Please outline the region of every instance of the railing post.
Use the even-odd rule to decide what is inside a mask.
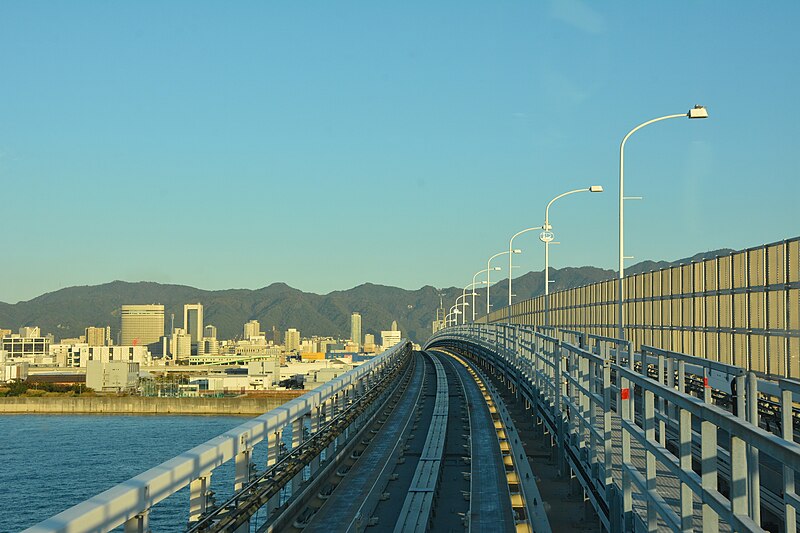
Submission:
[[[632,465],[631,448],[631,435],[627,428],[621,422],[622,458],[622,463],[621,468],[622,472],[623,520],[623,531],[633,531],[633,483],[631,475],[628,471],[628,465]],[[628,379],[622,378],[620,384],[620,396],[618,402],[618,406],[622,419],[633,422],[633,383]],[[618,343],[617,351],[620,351],[621,347]],[[617,373],[619,378],[620,372]]]
[[[208,511],[208,494],[210,490],[210,483],[212,472],[208,473],[194,480],[190,483],[189,522],[194,522],[198,520],[202,514]]]
[[[630,407],[629,420],[635,425],[635,414],[636,410],[635,391],[636,385],[631,381],[629,384],[630,388],[629,407]],[[626,342],[628,362],[629,368],[631,372],[635,372],[633,342]]]
[[[795,494],[795,471],[792,465],[784,465],[783,472],[783,494],[785,514],[784,518],[785,524],[785,532],[796,533],[797,521],[796,514],[796,510],[791,502],[790,495]],[[782,435],[785,440],[793,443],[793,394],[791,390],[781,390],[781,403]]]
[[[758,449],[750,444],[747,445],[748,482],[748,497],[750,509],[750,515],[757,525],[761,526],[760,511],[760,486],[759,453]],[[759,427],[759,421],[758,400],[759,398],[757,376],[752,372],[748,372],[747,377],[747,388],[748,420],[754,427]]]
[[[701,420],[701,478],[702,488],[709,490],[717,490],[717,428],[712,422],[705,420]],[[705,533],[718,533],[719,529],[719,517],[709,504],[703,502],[702,507],[702,531]]]
[[[314,411],[311,417],[311,421],[310,430],[312,435],[320,431],[322,413],[321,415],[321,406],[317,406]],[[320,464],[320,455],[318,455],[311,461],[310,465],[311,477],[314,477],[319,468]]]
[[[145,510],[124,523],[124,533],[149,533],[150,529],[149,526],[149,510]]]
[[[246,434],[240,435],[239,450],[235,457],[235,470],[234,491],[239,491],[249,482],[250,474],[250,466],[252,450],[248,447],[248,435]]]
[[[749,485],[747,447],[744,440],[732,434],[730,445],[731,478],[730,481],[730,492],[731,510],[734,515],[743,516],[748,515],[748,501]]]
[[[554,343],[554,363],[555,377],[553,385],[554,393],[554,406],[555,410],[553,418],[558,431],[557,439],[557,460],[559,475],[564,476],[566,472],[565,467],[565,458],[566,432],[565,415],[563,405],[563,400],[566,393],[566,385],[563,376],[564,368],[564,358],[562,352],[561,341],[557,340]]]
[[[648,448],[645,453],[646,459],[645,471],[646,475],[646,484],[647,492],[646,496],[647,508],[647,527],[649,532],[655,532],[658,528],[658,516],[656,504],[653,498],[653,494],[656,490],[657,486],[657,468],[655,456]],[[653,391],[644,388],[643,393],[643,423],[645,434],[645,438],[651,443],[655,443],[655,399]]]
[[[301,445],[304,440],[304,422],[307,415],[303,414],[292,422],[292,441],[291,450],[294,451]],[[294,495],[299,491],[299,488],[303,481],[304,469],[301,469],[293,478],[291,482],[291,494]]]
[[[613,444],[612,407],[611,366],[610,360],[606,357],[603,358],[603,397],[604,403],[603,408],[604,454],[604,483],[605,487],[606,501],[610,506],[612,499],[612,492],[614,488],[613,477]],[[612,514],[613,510],[608,513]]]
[[[281,432],[279,430],[268,436],[268,454],[267,467],[270,467],[276,464],[280,456]]]
[[[680,437],[679,448],[680,467],[685,472],[692,472],[692,415],[690,411],[684,409],[680,409],[679,428]],[[693,494],[690,486],[681,479],[680,486],[680,507],[681,531],[687,533],[693,531]]]
[[[663,417],[667,416],[665,398],[659,397],[658,401],[659,409],[659,413],[663,416],[658,420],[659,436],[658,441],[662,447],[666,447],[666,423]],[[665,372],[666,374],[665,358],[663,354],[658,354],[658,378],[659,384],[664,384],[666,380]]]

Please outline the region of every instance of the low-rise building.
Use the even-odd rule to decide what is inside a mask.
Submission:
[[[2,339],[0,349],[4,350],[8,352],[8,359],[14,361],[25,361],[32,365],[55,365],[55,360],[50,354],[49,346],[53,343],[52,335],[42,336],[38,327],[23,327],[19,329],[19,334],[6,335]]]
[[[135,390],[138,384],[139,376],[139,363],[122,361],[105,361],[98,359],[86,362],[86,386],[96,391],[119,392],[123,392]]]
[[[391,347],[395,345],[400,343],[401,339],[401,331],[391,330],[389,331],[381,331],[381,339],[382,343],[381,347],[384,352]]]
[[[142,366],[148,366],[152,365],[152,357],[147,346],[143,345],[131,346],[123,346],[119,345],[111,346],[90,346],[85,345],[74,345],[68,347],[64,356],[65,360],[64,366],[78,368],[78,367],[87,368],[88,362],[92,361],[113,362],[120,362],[136,363]]]
[[[0,365],[0,382],[7,383],[13,381],[24,381],[28,379],[28,370],[29,366],[28,362],[22,361],[20,362],[1,362]]]
[[[305,389],[312,389],[320,386],[336,378],[352,369],[354,365],[344,364],[338,364],[310,371],[306,375],[303,384]]]
[[[247,366],[249,381],[249,390],[263,390],[275,388],[279,383],[281,379],[281,366],[279,358],[275,358],[267,361],[250,361]]]

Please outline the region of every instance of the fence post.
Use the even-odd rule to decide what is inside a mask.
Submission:
[[[796,533],[796,510],[791,503],[790,495],[795,493],[795,472],[793,467],[789,465],[784,465],[783,472],[783,482],[785,517],[785,532]],[[781,390],[781,401],[782,435],[785,440],[793,443],[793,395],[791,390]]]
[[[757,525],[761,526],[760,511],[760,486],[759,453],[758,449],[750,444],[747,444],[748,485],[748,491],[750,511],[750,515]],[[759,395],[758,390],[757,377],[754,372],[748,372],[747,379],[748,420],[754,427],[759,427],[759,420],[758,403]]]

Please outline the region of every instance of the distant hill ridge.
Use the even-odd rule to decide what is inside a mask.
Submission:
[[[275,326],[283,332],[290,327],[298,328],[302,335],[327,335],[345,338],[349,336],[351,312],[358,311],[362,316],[362,333],[378,335],[396,319],[405,336],[419,343],[427,338],[439,304],[439,293],[444,294],[445,307],[449,308],[463,289],[452,287],[439,290],[431,286],[410,290],[368,283],[349,289],[322,295],[304,292],[282,283],[275,283],[260,289],[233,289],[210,291],[181,285],[140,282],[113,281],[102,285],[69,287],[17,304],[0,303],[0,327],[15,330],[24,325],[39,325],[44,333],[52,333],[57,339],[81,336],[87,326],[111,326],[115,339],[119,329],[121,304],[165,304],[165,327],[170,328],[171,314],[175,314],[175,326],[183,326],[183,304],[201,302],[204,306],[204,323],[217,326],[219,338],[232,338],[242,335],[243,323],[253,319],[259,320],[265,332]],[[616,271],[586,266],[551,269],[552,291],[585,285],[615,277]],[[515,302],[543,294],[544,272],[528,272],[514,281]],[[726,254],[732,251],[724,249],[700,254],[673,262],[659,261],[646,261],[625,269],[627,274],[643,272]],[[507,278],[493,285],[490,293],[493,310],[507,305]],[[484,297],[476,297],[476,315],[485,314],[485,289],[477,291]]]

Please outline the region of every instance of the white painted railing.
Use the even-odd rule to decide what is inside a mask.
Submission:
[[[279,442],[281,430],[306,417],[325,409],[326,405],[333,405],[363,382],[372,380],[402,355],[408,341],[403,341],[392,348],[333,380],[285,404],[220,435],[173,458],[29,528],[25,533],[61,532],[70,533],[108,531],[123,525],[126,531],[147,531],[149,510],[155,505],[183,488],[200,480],[208,480],[213,470],[233,459],[236,459],[236,483],[239,487],[245,480],[242,476],[249,476],[249,463],[253,446],[266,440],[271,448]]]

